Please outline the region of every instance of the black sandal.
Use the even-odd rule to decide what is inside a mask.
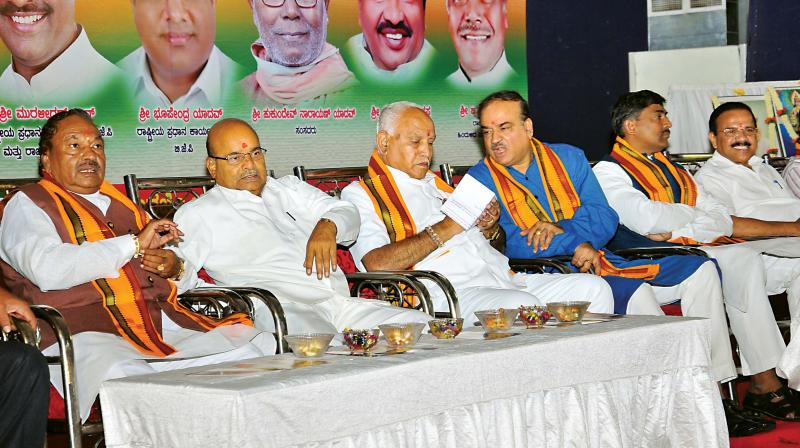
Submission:
[[[722,400],[729,434],[730,437],[743,437],[773,430],[776,426],[774,421],[760,417],[759,414],[744,410],[738,407],[733,400]]]
[[[746,409],[759,412],[768,416],[779,420],[795,422],[800,422],[800,401],[789,388],[785,386],[781,386],[778,390],[764,394],[756,394],[749,392],[745,395],[743,406]]]

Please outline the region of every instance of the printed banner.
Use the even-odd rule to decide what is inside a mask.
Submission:
[[[511,89],[527,94],[525,4],[523,0],[135,0],[76,1],[40,0],[13,2],[0,0],[0,144],[3,154],[0,164],[0,178],[37,177],[39,133],[45,120],[60,110],[82,106],[92,115],[106,141],[108,181],[120,183],[124,174],[134,173],[141,177],[205,175],[205,137],[210,127],[220,118],[237,117],[252,123],[267,150],[267,166],[279,175],[290,173],[293,166],[305,164],[306,168],[366,165],[374,144],[377,113],[385,103],[401,100],[416,102],[432,115],[437,128],[434,163],[472,164],[481,157],[474,111],[481,98],[494,90]]]

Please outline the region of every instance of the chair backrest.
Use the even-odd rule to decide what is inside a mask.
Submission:
[[[764,160],[768,163],[780,173],[782,173],[784,169],[788,164],[791,160],[791,157],[770,157],[765,155],[763,156]]]
[[[340,197],[342,189],[354,181],[359,180],[367,174],[367,166],[354,167],[320,168],[308,169],[301,165],[293,167],[293,172],[295,176],[311,185],[316,187],[334,197]]]
[[[692,174],[696,172],[711,158],[712,154],[710,153],[682,153],[680,154],[669,154],[670,160],[681,165]]]
[[[40,178],[21,178],[19,179],[0,179],[0,199],[4,198],[8,193],[15,189],[28,184],[38,182]]]
[[[214,179],[208,176],[192,177],[138,178],[135,174],[124,175],[124,183],[127,196],[135,203],[139,204],[154,218],[171,218],[179,207],[189,201],[197,198],[215,185]]]
[[[440,165],[440,174],[443,180],[451,186],[454,187],[457,185],[467,172],[473,165],[451,165],[448,163],[444,163]]]

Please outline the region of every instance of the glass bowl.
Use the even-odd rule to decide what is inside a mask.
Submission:
[[[312,358],[321,357],[327,350],[335,334],[313,333],[302,333],[304,334],[286,335],[285,339],[291,348],[295,356],[303,358]]]
[[[498,309],[475,311],[475,315],[478,317],[485,332],[490,333],[505,331],[511,329],[516,319],[519,312],[518,309],[513,308],[507,309],[501,308]]]
[[[425,326],[425,323],[412,322],[407,323],[396,323],[379,325],[379,328],[387,342],[388,346],[392,348],[406,348],[415,345],[420,337]]]
[[[519,319],[526,324],[527,328],[542,328],[551,315],[546,306],[519,306]]]
[[[343,331],[343,338],[351,353],[368,353],[377,344],[380,334],[380,329],[376,328],[372,329],[357,329],[345,328]]]
[[[428,322],[430,333],[438,339],[453,339],[462,331],[464,319],[462,318],[440,318],[431,320]]]
[[[590,304],[588,301],[565,301],[561,302],[551,302],[547,303],[547,308],[550,313],[555,316],[559,322],[581,322]]]

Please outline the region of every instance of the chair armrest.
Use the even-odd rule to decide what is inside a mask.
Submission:
[[[457,294],[451,282],[445,276],[438,272],[429,270],[398,270],[394,271],[379,271],[411,276],[416,278],[429,280],[436,284],[438,288],[442,291],[448,303],[449,315],[443,315],[446,313],[434,313],[439,317],[444,317],[461,318],[461,314]]]
[[[615,254],[625,258],[633,259],[650,258],[657,258],[675,255],[693,255],[707,257],[708,255],[702,250],[696,247],[684,246],[656,246],[652,247],[644,247],[630,248],[614,251]]]
[[[512,270],[516,272],[535,273],[543,273],[548,267],[556,270],[563,274],[570,274],[575,272],[569,267],[569,263],[572,257],[562,256],[557,257],[540,258],[526,259],[519,259],[517,258],[509,260],[509,265]]]
[[[202,287],[189,290],[179,296],[179,302],[183,305],[192,310],[213,318],[221,319],[234,312],[242,312],[253,318],[253,309],[252,304],[248,298],[233,288],[211,286],[209,287]],[[200,308],[196,310],[195,305],[200,306]],[[213,308],[213,312],[209,310]]]
[[[433,317],[435,317],[433,305],[430,295],[425,285],[414,277],[409,275],[382,271],[376,271],[374,272],[359,272],[346,274],[346,277],[349,282],[353,282],[351,289],[351,295],[357,296],[359,290],[363,287],[393,287],[401,299],[403,294],[401,284],[411,287],[416,293],[420,300],[422,310]]]

